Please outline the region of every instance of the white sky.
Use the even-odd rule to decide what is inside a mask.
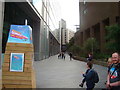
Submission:
[[[79,0],[56,0],[60,3],[61,9],[61,14],[62,20],[63,18],[66,22],[67,26],[68,29],[72,29],[72,30],[76,31],[76,26],[74,25],[79,25]]]

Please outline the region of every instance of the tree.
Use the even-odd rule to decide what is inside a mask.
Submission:
[[[74,53],[74,55],[79,55],[79,54],[81,50],[80,46],[76,45],[72,45],[69,49],[70,52]]]
[[[105,27],[107,31],[106,41],[107,39],[106,48],[111,52],[119,52],[120,54],[120,38],[119,40],[120,36],[120,26],[117,24],[109,26],[107,26]]]
[[[72,37],[69,42],[69,43],[66,44],[68,51],[70,47],[74,45],[74,37]]]
[[[83,46],[84,52],[87,54],[91,52],[92,54],[98,50],[99,48],[98,44],[95,38],[88,38],[85,42]]]

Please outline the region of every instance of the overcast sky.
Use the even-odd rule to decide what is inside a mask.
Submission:
[[[67,26],[67,28],[71,29],[75,31],[76,29],[75,25],[79,25],[79,0],[56,0],[60,3],[61,9],[61,14],[62,20],[63,18],[66,22]]]
[[[59,2],[55,4],[57,5],[59,4],[58,8],[59,7],[60,9],[61,10],[58,9],[60,11],[57,12],[57,8],[58,7],[54,7],[55,10],[56,8],[56,13],[57,13],[60,15],[60,17],[66,21],[67,28],[72,30],[75,31],[76,31],[76,26],[74,25],[79,25],[79,0],[51,0],[51,3],[53,1],[54,2],[53,5],[56,1]],[[42,12],[40,12],[41,10],[41,6],[40,8],[41,4],[40,2],[42,2],[38,0],[34,0],[34,4],[40,13]],[[59,25],[59,20],[58,23]]]

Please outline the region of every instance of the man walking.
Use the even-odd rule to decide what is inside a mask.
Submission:
[[[72,59],[72,53],[70,51],[69,55],[70,57],[70,62]]]
[[[86,86],[87,86],[86,90],[93,90],[94,86],[95,88],[95,83],[98,83],[99,79],[97,72],[96,71],[92,69],[93,64],[91,62],[87,62],[87,68],[86,73],[83,74],[84,79],[83,79],[81,84],[79,86],[83,87],[84,83],[85,82],[86,82]],[[96,75],[96,73],[97,74],[97,78]],[[96,80],[97,80],[97,81],[96,82]]]
[[[119,58],[119,54],[117,53],[113,53],[112,56],[112,61],[113,63],[110,67],[108,71],[107,82],[106,87],[111,90],[120,90],[120,67]]]

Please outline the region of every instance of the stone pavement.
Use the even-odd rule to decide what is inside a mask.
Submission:
[[[85,72],[87,68],[86,67],[86,63],[81,61],[74,60],[70,61],[69,58],[69,57],[66,53],[66,57],[65,61],[64,59],[58,59],[57,56],[58,55],[52,56],[50,58],[40,61],[36,61],[34,62],[34,66],[36,74],[36,78],[37,88],[82,88],[78,86],[82,80],[83,79],[82,74],[82,72]],[[96,84],[96,88],[105,88],[105,84],[104,84],[106,80],[107,72],[107,68],[99,65],[94,65],[93,68],[98,72],[100,79],[99,83]],[[84,85],[84,89],[86,86],[87,85]]]

